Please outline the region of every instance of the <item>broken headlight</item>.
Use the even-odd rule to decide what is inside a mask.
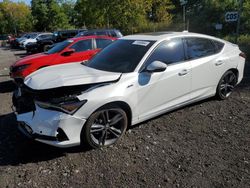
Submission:
[[[52,110],[58,111],[70,114],[73,114],[88,101],[86,100],[81,101],[77,98],[71,98],[71,99],[56,103],[51,102],[51,103],[46,102],[36,101],[36,103],[39,107]]]

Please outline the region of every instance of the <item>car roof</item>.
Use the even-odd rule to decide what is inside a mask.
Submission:
[[[81,29],[77,29],[65,30],[60,30],[54,31],[54,33],[57,32],[66,32],[64,33],[71,32],[80,32],[87,31],[87,29],[83,29],[85,28]]]
[[[52,33],[48,33],[50,32],[46,33],[37,33],[40,35],[49,35],[47,34],[52,35],[54,34]]]
[[[86,32],[90,32],[99,31],[119,31],[116,29],[89,29],[91,30],[86,30]]]
[[[121,38],[121,39],[134,40],[146,40],[155,41],[159,41],[170,38],[177,37],[199,37],[212,39],[217,40],[223,41],[221,39],[215,38],[215,37],[203,34],[194,33],[185,31],[181,32],[176,32],[168,31],[166,32],[161,32],[147,33],[131,35],[126,36]]]
[[[76,41],[89,39],[98,38],[109,39],[113,40],[117,40],[117,38],[108,36],[103,35],[105,36],[90,35],[92,36],[84,36],[73,38],[68,39],[71,40]]]

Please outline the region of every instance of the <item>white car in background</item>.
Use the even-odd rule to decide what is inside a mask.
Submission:
[[[24,38],[21,42],[20,40],[20,47],[25,49],[27,44],[32,43],[36,43],[37,41],[37,40],[45,38],[49,38],[47,37],[54,35],[51,33],[34,33],[30,34],[28,38]]]
[[[126,36],[118,40],[104,49],[85,65],[80,63],[59,65],[41,69],[27,77],[24,82],[24,86],[19,93],[23,101],[22,105],[23,109],[18,112],[17,119],[21,131],[28,136],[47,144],[59,147],[68,147],[82,144],[87,144],[95,148],[111,145],[118,141],[125,132],[128,126],[134,125],[172,110],[216,95],[220,99],[228,98],[237,84],[242,80],[245,62],[245,54],[240,51],[238,46],[220,39],[206,35],[184,32],[168,32]]]

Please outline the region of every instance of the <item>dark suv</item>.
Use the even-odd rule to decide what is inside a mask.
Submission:
[[[86,31],[86,29],[79,29],[75,30],[65,30],[57,31],[53,32],[53,35],[49,36],[49,37],[38,40],[36,44],[30,44],[26,46],[27,52],[33,52],[31,53],[38,52],[43,52],[48,50],[52,45],[56,43],[61,42],[67,39],[72,38],[76,35],[82,32]]]
[[[69,38],[72,38],[78,34],[82,32],[88,31],[85,29],[78,29],[76,30],[67,30],[55,31],[53,34],[53,41],[56,42],[60,42],[65,40]]]
[[[101,35],[106,36],[107,36],[119,38],[123,36],[121,32],[119,30],[115,29],[94,29],[92,30],[84,31],[77,34],[75,37],[86,36],[96,35],[103,36]]]
[[[54,43],[53,40],[53,35],[51,34],[47,34],[49,35],[43,35],[43,37],[38,37],[37,42],[35,43],[29,43],[26,45],[26,49],[27,53],[33,53],[46,51],[50,45],[52,45]]]

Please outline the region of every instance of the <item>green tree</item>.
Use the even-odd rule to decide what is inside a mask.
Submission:
[[[71,27],[69,23],[69,20],[67,15],[65,14],[64,10],[60,4],[55,0],[32,0],[31,3],[32,14],[35,19],[35,26],[36,30],[41,31],[51,31],[59,29],[66,29]]]
[[[70,25],[75,25],[76,21],[77,12],[76,12],[74,8],[75,8],[75,1],[69,0],[58,0],[60,7],[61,5],[62,10],[66,15],[68,19]]]
[[[171,22],[173,17],[169,11],[174,9],[174,6],[170,0],[166,0],[162,1],[158,0],[115,0],[111,1],[107,0],[77,0],[75,8],[78,14],[77,17],[77,25],[80,26],[86,25],[88,27],[110,27],[117,28],[121,29],[124,33],[138,32],[140,27],[147,26],[151,20],[155,22]]]
[[[225,13],[228,11],[237,11],[239,8],[239,1],[233,0],[223,0],[219,1],[215,0],[188,0],[187,9],[187,18],[189,21],[189,30],[191,31],[210,34],[215,35],[224,35],[233,34],[236,32],[236,28],[237,22],[227,23],[225,21]],[[250,2],[245,0],[244,5],[242,16],[242,24],[241,31],[247,31],[247,28],[250,29],[250,23],[249,19],[250,13]],[[222,31],[216,31],[215,26],[216,22],[224,25]],[[178,11],[177,14],[182,15],[181,8],[178,1],[175,1],[176,7],[178,7]],[[180,22],[182,20],[177,20]]]
[[[31,31],[33,26],[32,21],[33,19],[31,15],[31,11],[30,9],[25,3],[21,2],[16,3],[8,0],[4,0],[3,2],[0,2],[0,25],[1,27],[0,32],[3,33],[13,33],[18,34],[16,33],[22,32]]]
[[[245,34],[250,34],[250,1],[247,1],[245,0],[243,6],[242,18],[241,31],[242,32]]]
[[[35,29],[38,31],[45,31],[49,29],[48,25],[49,21],[48,13],[49,11],[47,4],[45,0],[32,0],[31,3],[32,16],[33,16],[35,20],[34,19]]]
[[[152,6],[151,19],[155,22],[171,22],[173,18],[173,16],[172,12],[175,8],[175,7],[172,1],[168,0],[152,0]]]

